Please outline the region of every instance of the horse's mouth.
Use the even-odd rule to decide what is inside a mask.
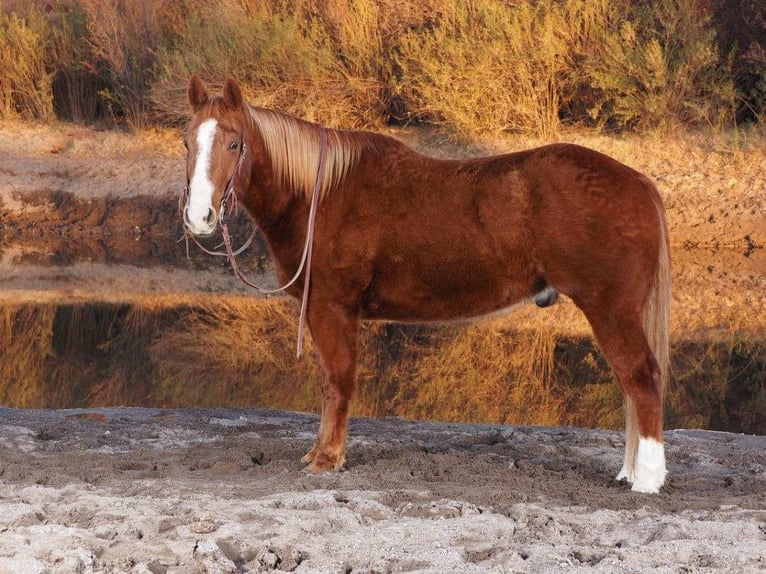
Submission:
[[[201,238],[206,238],[210,237],[214,234],[216,230],[215,226],[207,230],[201,230],[193,229],[189,224],[185,223],[184,228],[186,232],[190,235],[194,237]]]

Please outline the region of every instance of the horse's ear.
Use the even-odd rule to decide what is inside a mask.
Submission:
[[[193,74],[190,78],[187,91],[188,91],[188,97],[193,111],[195,112],[208,102],[208,96],[204,84],[196,74]]]
[[[241,89],[238,83],[234,79],[228,78],[225,83],[223,91],[224,104],[230,109],[235,110],[241,109],[244,105],[244,101]]]

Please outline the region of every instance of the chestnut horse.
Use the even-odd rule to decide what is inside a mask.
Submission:
[[[298,277],[285,291],[299,298],[307,272],[311,270],[306,310],[307,323],[323,368],[321,421],[316,442],[302,460],[315,472],[341,469],[345,461],[349,404],[354,390],[360,320],[434,322],[488,315],[535,297],[540,305],[552,303],[558,291],[570,298],[584,313],[626,397],[626,446],[624,463],[617,480],[627,479],[634,491],[656,493],[666,476],[663,436],[663,389],[668,370],[669,340],[670,263],[666,223],[661,198],[650,179],[603,154],[575,145],[557,144],[510,154],[466,160],[446,160],[427,157],[384,135],[360,131],[335,130],[245,103],[238,83],[227,79],[222,96],[209,97],[199,77],[191,76],[187,91],[193,114],[187,129],[187,197],[183,212],[187,232],[202,237],[215,232],[228,188],[265,235],[280,281]],[[300,273],[306,245],[314,254]],[[310,231],[311,206],[316,207],[315,227]]]

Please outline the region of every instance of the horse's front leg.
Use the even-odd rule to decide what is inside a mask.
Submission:
[[[357,315],[337,305],[314,305],[310,306],[308,320],[313,341],[319,353],[323,374],[321,393],[322,397],[322,411],[319,432],[314,447],[302,459],[304,463],[309,463],[308,470],[315,472],[321,472],[340,469],[345,461],[347,429],[350,403],[355,387],[355,375],[357,356],[357,344],[359,321]]]

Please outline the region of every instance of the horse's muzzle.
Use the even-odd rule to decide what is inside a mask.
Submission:
[[[188,206],[183,209],[183,219],[185,228],[193,235],[197,236],[206,237],[212,235],[215,231],[218,221],[218,216],[215,208],[209,207],[206,213],[201,217],[191,217]]]

